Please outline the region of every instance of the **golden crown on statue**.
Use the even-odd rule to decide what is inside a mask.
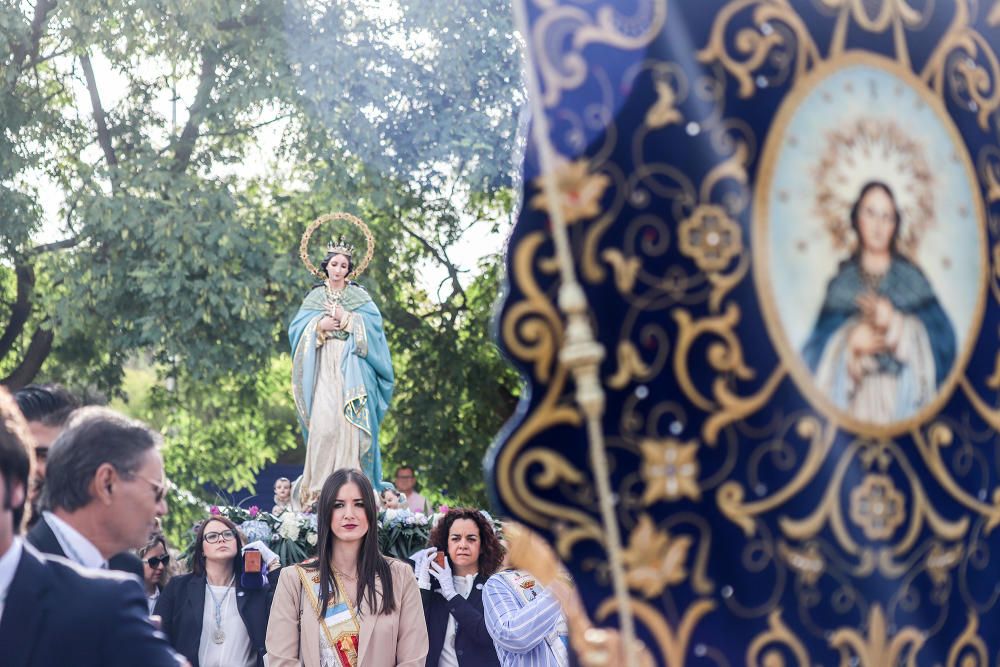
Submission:
[[[341,235],[334,241],[327,244],[327,249],[328,253],[342,254],[349,257],[353,255],[355,248],[354,244],[349,243],[344,235]]]

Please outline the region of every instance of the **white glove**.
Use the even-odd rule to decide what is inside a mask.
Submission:
[[[439,591],[446,600],[452,599],[457,593],[455,589],[450,566],[446,557],[443,568],[433,561],[430,562],[430,572],[438,581],[440,586]]]
[[[430,563],[437,551],[436,547],[429,547],[413,553],[409,558],[415,565],[414,573],[417,579],[418,587],[425,590],[430,590],[430,582],[429,567]]]
[[[277,554],[267,547],[263,541],[258,540],[248,544],[243,547],[243,553],[250,549],[254,549],[260,552],[266,568],[269,570],[276,560],[280,566],[280,558]]]

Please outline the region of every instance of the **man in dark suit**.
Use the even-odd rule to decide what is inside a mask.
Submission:
[[[84,567],[120,569],[142,577],[142,561],[125,550],[142,547],[157,528],[159,518],[167,512],[165,496],[167,490],[159,448],[160,436],[143,424],[105,408],[85,407],[74,412],[67,426],[50,448],[42,505],[48,509],[28,535],[28,541],[42,552],[63,556]]]
[[[19,537],[24,518],[32,458],[26,442],[29,438],[26,425],[8,392],[0,387],[0,558],[0,656],[5,667],[49,667],[57,665],[131,667],[137,666],[176,667],[183,664],[148,621],[146,605],[141,590],[128,575],[85,570],[64,559],[43,556]]]

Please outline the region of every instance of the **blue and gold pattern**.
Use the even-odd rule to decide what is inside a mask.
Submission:
[[[548,535],[580,584],[588,610],[599,624],[632,627],[665,665],[986,665],[1000,655],[1000,561],[1000,353],[1000,55],[1000,3],[953,0],[624,0],[515,0],[526,42],[534,129],[524,165],[525,204],[508,247],[508,288],[499,317],[498,342],[529,380],[523,407],[502,433],[489,459],[495,500],[508,514]],[[881,278],[858,271],[860,290],[913,297],[891,296],[894,322],[911,332],[913,378],[884,356],[846,373],[833,353],[808,357],[806,341],[836,341],[835,323],[818,335],[824,308],[851,279],[850,260],[869,242],[849,218],[863,180],[885,180],[893,196],[895,265]],[[880,372],[907,402],[859,412],[848,403]],[[847,403],[834,388],[848,381]]]

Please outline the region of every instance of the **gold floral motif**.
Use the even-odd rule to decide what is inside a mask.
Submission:
[[[611,181],[606,174],[591,172],[591,163],[585,159],[572,160],[559,163],[553,175],[558,189],[559,205],[563,213],[565,224],[571,224],[578,221],[595,217],[601,213],[600,201]],[[536,178],[534,184],[539,191],[530,201],[530,206],[537,210],[548,211],[551,207],[543,187],[544,175]]]
[[[765,647],[773,645],[783,645],[796,657],[798,667],[806,667],[811,664],[808,651],[802,641],[781,621],[782,608],[778,607],[768,615],[768,629],[755,637],[747,647],[746,664],[750,667],[761,665],[765,667],[777,667],[785,664],[781,654],[774,650],[765,652]]]
[[[546,109],[557,105],[564,91],[575,89],[585,81],[588,73],[588,61],[580,54],[590,44],[611,46],[622,50],[639,50],[651,43],[660,32],[667,18],[667,0],[639,0],[635,15],[623,16],[612,2],[599,7],[594,14],[581,7],[545,0],[534,0],[534,4],[542,9],[542,14],[532,22],[529,44],[529,51],[541,78],[542,100]],[[517,2],[514,8],[522,12],[521,3]],[[559,39],[551,38],[558,33]]]
[[[616,287],[623,294],[627,294],[631,292],[635,284],[636,278],[641,266],[641,260],[635,256],[626,258],[620,250],[612,248],[602,250],[601,257],[613,267]]]
[[[694,260],[699,268],[710,273],[724,270],[729,264],[742,250],[742,236],[740,226],[732,220],[726,211],[720,206],[712,204],[703,204],[697,208],[691,216],[680,223],[678,231],[681,252]]]
[[[687,663],[686,658],[691,638],[699,621],[716,608],[715,602],[709,599],[698,599],[691,603],[683,613],[680,622],[672,626],[655,607],[639,599],[631,598],[629,604],[632,613],[649,631],[656,641],[666,667],[684,667]],[[594,615],[596,621],[600,622],[605,620],[613,613],[620,613],[620,606],[615,598],[608,598],[599,606]]]
[[[671,124],[681,123],[683,117],[676,107],[676,95],[673,88],[668,82],[661,80],[655,80],[654,85],[657,94],[657,98],[647,111],[645,118],[646,125],[653,129],[659,129]]]
[[[717,500],[720,511],[728,518],[742,528],[748,537],[757,533],[756,517],[773,510],[795,497],[817,474],[831,449],[836,431],[834,427],[823,428],[814,417],[800,419],[796,428],[798,436],[809,440],[808,449],[803,461],[792,480],[773,494],[755,502],[744,502],[745,488],[735,480],[728,481],[719,488]]]
[[[903,567],[893,559],[907,553],[912,549],[926,523],[936,537],[947,542],[957,541],[967,534],[970,519],[964,516],[955,521],[948,521],[936,511],[908,457],[892,442],[871,442],[855,441],[845,449],[834,463],[822,499],[814,511],[801,518],[780,517],[779,523],[782,533],[792,540],[802,541],[814,539],[826,524],[830,527],[842,552],[856,557],[860,560],[859,571],[867,572],[876,565],[883,576],[893,578],[900,577]],[[869,472],[862,485],[852,491],[850,498],[850,518],[861,527],[868,539],[887,540],[894,536],[898,527],[890,517],[897,511],[902,512],[902,521],[908,521],[907,528],[901,532],[898,540],[886,545],[870,545],[859,542],[847,530],[842,508],[843,488],[848,478],[847,473],[855,460],[860,460],[868,471],[875,467],[880,473]],[[884,473],[891,463],[896,463],[909,484],[909,505],[902,505],[898,497],[891,510],[885,506],[886,497],[894,495],[883,487],[877,492],[866,493],[872,478],[895,489],[890,479]],[[881,498],[883,506],[875,507],[875,497]]]
[[[978,634],[979,620],[975,611],[970,609],[968,613],[968,619],[966,627],[950,648],[945,667],[986,667],[989,663],[988,651],[985,642]]]
[[[938,422],[930,427],[927,438],[918,429],[911,434],[924,464],[941,486],[952,498],[986,519],[983,530],[987,535],[1000,524],[1000,485],[994,488],[991,498],[992,503],[985,503],[973,497],[961,487],[950,473],[942,458],[941,448],[951,445],[954,435],[950,428]],[[962,378],[961,384],[974,407],[995,430],[1000,424],[1000,416],[997,411],[988,408],[971,387],[966,378]]]
[[[801,549],[796,549],[781,541],[778,548],[779,553],[798,576],[802,583],[808,586],[813,586],[822,576],[826,569],[826,561],[815,543],[810,543]]]
[[[939,542],[935,542],[926,556],[925,565],[928,574],[936,586],[944,586],[949,580],[951,571],[960,561],[963,555],[963,548],[961,544],[955,545],[949,548],[945,547]]]
[[[850,518],[861,527],[867,538],[874,540],[886,540],[891,538],[896,529],[905,522],[906,514],[904,496],[897,489],[889,476],[878,474],[869,474],[863,480],[861,486],[852,490],[850,496]]]
[[[628,547],[623,553],[623,559],[626,569],[626,580],[630,588],[639,591],[649,598],[657,596],[667,587],[683,582],[688,576],[685,564],[693,539],[688,535],[672,536],[666,531],[658,530],[648,514],[643,514],[630,534]]]
[[[725,5],[718,13],[713,24],[708,44],[697,54],[698,61],[705,64],[719,62],[739,83],[739,95],[744,98],[752,97],[756,90],[755,73],[768,61],[772,53],[780,48],[794,49],[795,79],[800,78],[821,56],[807,26],[787,2],[773,3],[768,0],[736,0]],[[735,15],[753,6],[752,27],[738,28],[734,40],[727,39]],[[787,27],[788,31],[774,29],[774,23],[780,23]],[[738,55],[734,55],[730,49],[730,44],[735,44]]]
[[[877,0],[873,3],[869,0],[823,0],[823,4],[832,9],[839,9],[850,14],[862,29],[868,32],[884,32],[893,22],[898,20],[904,22],[909,28],[918,24],[921,18],[920,13],[908,6],[906,0]]]
[[[647,486],[641,502],[647,506],[658,500],[672,501],[685,497],[695,500],[700,500],[701,491],[698,483],[699,467],[697,456],[699,443],[693,441],[683,444],[673,438],[661,439],[646,439],[639,443],[643,458],[640,471],[641,477]]]
[[[650,368],[642,359],[635,345],[630,340],[624,340],[619,343],[617,351],[618,370],[606,381],[608,386],[613,389],[623,389],[633,378],[638,380],[649,379],[650,375]]]
[[[914,657],[923,645],[925,640],[924,634],[914,627],[905,627],[890,637],[883,610],[880,604],[876,603],[870,609],[867,631],[864,635],[856,629],[842,628],[832,632],[828,640],[831,647],[838,649],[841,657],[841,665],[856,664],[862,667],[881,667],[901,664],[906,658],[906,664],[915,664]],[[851,660],[852,653],[855,661]]]
[[[990,117],[1000,106],[1000,64],[995,51],[983,35],[969,26],[969,7],[967,2],[954,2],[955,13],[950,27],[938,41],[935,49],[919,76],[939,95],[943,96],[946,80],[953,89],[962,88],[971,104],[966,105],[970,111],[976,113],[979,126],[984,130],[988,130]],[[976,60],[981,55],[986,60],[986,67],[981,66]],[[955,58],[955,53],[964,53],[965,58]]]

